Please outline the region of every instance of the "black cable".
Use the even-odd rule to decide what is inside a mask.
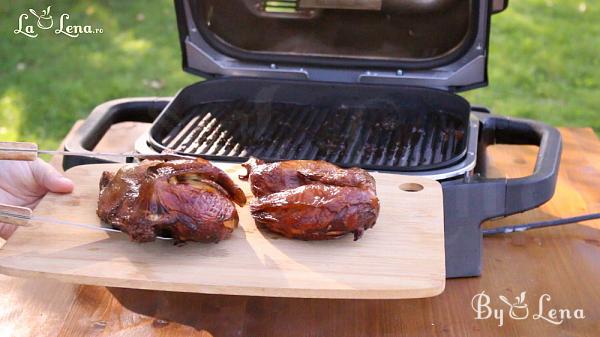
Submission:
[[[537,222],[526,224],[516,225],[510,226],[506,226],[495,228],[482,230],[483,236],[489,236],[499,234],[503,234],[516,232],[520,232],[528,230],[562,225],[597,219],[600,219],[600,213],[593,213],[589,214],[580,216],[544,221]]]

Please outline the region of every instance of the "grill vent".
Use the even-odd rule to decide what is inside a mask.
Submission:
[[[200,105],[191,110],[161,141],[160,147],[171,149],[183,154],[202,155],[210,159],[226,159],[243,160],[251,155],[267,160],[304,159],[322,159],[345,167],[354,166],[373,169],[423,170],[453,163],[462,158],[461,151],[466,148],[463,121],[441,111],[434,113],[422,113],[418,111],[401,111],[393,107],[363,108],[340,106],[334,109],[320,109],[315,107],[281,103],[254,103],[246,101],[217,102]]]
[[[264,11],[270,13],[295,13],[297,10],[297,0],[275,0],[277,1],[269,0],[264,0],[263,5]]]

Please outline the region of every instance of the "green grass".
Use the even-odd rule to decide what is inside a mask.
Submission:
[[[182,69],[172,2],[168,0],[152,1],[94,1],[54,0],[49,2],[4,0],[0,5],[0,140],[36,141],[46,148],[55,148],[76,119],[85,118],[94,107],[104,101],[120,97],[173,95],[179,89],[198,80],[195,76],[185,74]],[[564,0],[514,0],[507,11],[493,18],[490,64],[490,87],[465,94],[472,103],[489,106],[495,113],[533,118],[563,126],[590,126],[600,132],[600,3],[588,2],[585,9],[582,1]],[[105,29],[103,34],[87,35],[74,39],[43,32],[35,39],[14,35],[18,16],[31,7],[40,10],[51,4],[55,20],[59,13],[68,12],[73,23],[86,24]]]
[[[473,91],[464,95],[472,102],[488,106],[496,113],[536,119],[560,126],[584,126],[593,127],[596,132],[600,132],[600,1],[562,0],[522,0],[510,2],[509,9],[493,17],[489,65],[489,87]]]
[[[105,29],[103,34],[83,35],[74,39],[42,31],[36,39],[13,35],[18,16],[29,8],[46,8],[46,4],[33,1],[4,1],[0,2],[1,31],[0,57],[0,139],[17,140],[34,140],[44,147],[55,147],[77,119],[85,118],[95,106],[107,100],[131,96],[162,96],[173,95],[183,86],[198,81],[198,77],[188,75],[181,70],[181,61],[172,1],[51,1],[53,14],[68,12],[73,23],[86,24]]]

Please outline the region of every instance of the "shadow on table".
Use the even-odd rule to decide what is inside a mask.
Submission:
[[[336,336],[350,333],[355,336],[393,336],[397,335],[424,336],[492,329],[489,322],[473,320],[473,314],[470,309],[472,296],[484,289],[493,294],[520,290],[547,291],[559,296],[564,283],[568,282],[566,274],[557,275],[551,280],[544,280],[545,289],[537,289],[533,283],[523,289],[522,279],[534,279],[543,274],[547,264],[533,263],[538,260],[559,259],[564,250],[577,249],[583,258],[580,265],[572,267],[583,274],[589,273],[590,264],[596,263],[600,244],[600,231],[587,223],[579,223],[555,228],[542,229],[519,233],[497,235],[484,240],[484,277],[479,277],[447,280],[445,293],[433,298],[402,300],[339,300],[233,296],[111,288],[109,290],[122,306],[133,312],[207,331],[216,336]],[[515,221],[542,220],[556,218],[538,209],[520,215],[518,219],[506,218],[492,225],[507,225]],[[502,273],[501,281],[496,278],[485,278],[486,273]],[[465,308],[455,312],[448,308]],[[505,252],[498,257],[499,250]],[[488,252],[495,252],[493,257]]]

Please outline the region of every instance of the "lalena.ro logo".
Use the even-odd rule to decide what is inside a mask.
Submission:
[[[552,297],[548,294],[544,294],[539,297],[537,311],[533,308],[530,308],[526,300],[526,292],[524,291],[512,301],[502,295],[498,296],[500,303],[500,307],[495,307],[491,300],[491,297],[483,291],[473,297],[471,305],[476,314],[475,319],[480,320],[495,319],[501,328],[504,324],[505,315],[508,314],[508,318],[515,320],[524,320],[529,318],[533,320],[540,320],[555,325],[559,325],[570,319],[580,320],[585,319],[584,309],[553,308],[550,302]]]
[[[64,35],[68,37],[75,38],[83,34],[99,34],[103,33],[103,28],[95,28],[89,25],[74,25],[69,23],[70,15],[66,13],[61,14],[58,18],[56,27],[55,25],[55,21],[50,12],[52,6],[48,6],[45,10],[38,11],[30,8],[28,13],[21,14],[18,19],[18,28],[14,30],[14,34],[23,35],[30,38],[34,38],[38,37],[38,31],[45,31],[50,30],[55,26],[54,34],[59,35]]]

